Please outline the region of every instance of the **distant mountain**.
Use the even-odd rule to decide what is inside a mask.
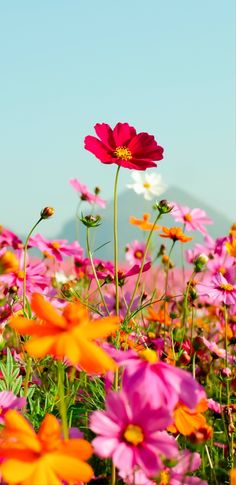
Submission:
[[[120,260],[124,259],[126,244],[136,239],[140,240],[145,238],[145,234],[136,227],[129,224],[129,217],[132,215],[136,217],[141,217],[144,212],[152,212],[152,201],[146,201],[132,190],[126,190],[118,196],[118,219],[119,241],[119,254]],[[208,226],[208,232],[214,238],[227,234],[230,226],[232,222],[225,217],[216,207],[214,208],[183,190],[176,187],[170,187],[158,200],[164,199],[194,208],[200,208],[206,211],[207,215],[214,221],[214,224]],[[109,243],[96,252],[96,256],[106,259],[113,259],[113,200],[109,200],[106,209],[97,211],[102,217],[102,224],[96,229],[91,229],[91,234],[93,241],[93,250],[104,244]],[[60,233],[57,237],[71,241],[76,238],[75,229],[75,221],[74,219],[67,222]],[[203,239],[201,234],[192,232],[188,234],[194,237],[194,241],[185,245],[186,249],[191,247],[197,242],[201,242]],[[170,215],[167,215],[162,218],[160,224],[168,226],[178,225]],[[85,227],[80,223],[80,230],[79,240],[80,244],[85,248]],[[160,244],[166,241],[157,236],[157,232],[153,237],[153,247],[155,244],[158,251]]]

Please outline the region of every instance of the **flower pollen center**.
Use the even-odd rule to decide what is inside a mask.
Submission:
[[[234,286],[230,284],[224,284],[224,283],[220,285],[220,289],[231,292],[232,291],[234,290]]]
[[[158,360],[158,356],[156,352],[152,349],[147,348],[139,353],[139,356],[143,359],[149,362],[150,363],[156,363]]]
[[[143,182],[143,187],[147,189],[149,189],[151,186],[151,184],[147,182],[145,182],[144,184]]]
[[[57,241],[52,241],[52,243],[51,244],[54,249],[59,249],[60,247],[60,243]]]
[[[184,215],[184,220],[187,222],[191,222],[192,221],[192,217],[190,213],[188,213]]]
[[[136,250],[134,254],[134,257],[138,259],[142,259],[143,255],[143,251],[139,250]]]
[[[161,471],[160,476],[160,485],[168,485],[170,483],[169,480],[169,472],[167,471]]]
[[[126,429],[123,436],[127,442],[131,443],[136,446],[143,442],[144,438],[144,435],[142,429],[137,425],[129,424]]]
[[[126,147],[124,146],[120,146],[116,148],[114,152],[115,157],[123,160],[127,161],[132,159],[132,154],[130,150]]]

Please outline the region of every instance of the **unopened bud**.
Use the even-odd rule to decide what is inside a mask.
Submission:
[[[173,208],[173,206],[168,200],[164,199],[154,204],[153,209],[155,210],[157,210],[161,213],[159,214],[165,214],[171,212],[171,211]]]
[[[93,227],[98,227],[101,223],[101,216],[97,215],[96,216],[92,215],[83,216],[83,214],[80,220],[85,226],[89,228]]]
[[[100,195],[98,194],[102,191],[101,190],[100,188],[96,186],[94,190],[95,195]]]
[[[201,272],[203,270],[209,259],[207,255],[203,253],[201,253],[194,261],[194,268],[195,272]]]
[[[40,215],[42,219],[47,219],[53,216],[55,212],[55,209],[51,207],[44,207],[46,208],[42,209]]]

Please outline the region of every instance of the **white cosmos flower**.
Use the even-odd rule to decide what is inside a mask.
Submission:
[[[167,187],[163,182],[161,174],[151,173],[146,173],[142,174],[137,171],[131,173],[132,180],[134,180],[134,184],[128,184],[127,187],[132,189],[138,194],[143,194],[146,200],[151,200],[157,196],[161,195],[162,193],[166,191]]]

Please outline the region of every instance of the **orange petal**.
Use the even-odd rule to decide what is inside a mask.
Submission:
[[[32,308],[39,318],[45,321],[50,323],[51,325],[56,326],[62,328],[66,328],[67,324],[65,320],[54,308],[50,303],[46,301],[42,295],[37,293],[32,294],[31,306]]]
[[[93,470],[91,466],[77,458],[71,456],[67,456],[63,454],[56,453],[52,453],[47,456],[47,461],[50,468],[53,469],[56,474],[61,480],[65,480],[67,482],[88,482],[92,478],[94,474]],[[45,484],[48,485],[53,485],[51,484]]]
[[[15,485],[13,484],[23,484],[30,477],[31,477],[35,469],[35,462],[31,463],[13,459],[10,459],[1,464],[1,471],[5,482]],[[32,481],[31,484],[32,485]]]
[[[20,413],[15,410],[9,410],[5,415],[5,427],[3,433],[6,440],[8,435],[11,436],[15,436],[17,439],[17,445],[20,444],[26,448],[38,452],[41,450],[41,446],[36,434],[32,427],[24,417]],[[11,448],[13,448],[14,442],[11,443]]]
[[[113,333],[118,329],[119,323],[119,318],[115,317],[108,317],[97,320],[91,321],[86,325],[79,328],[79,330],[83,337],[93,340],[103,338],[105,338]]]
[[[80,352],[80,346],[78,342],[76,340],[72,332],[63,332],[57,339],[53,348],[53,354],[59,358],[60,359],[64,359],[62,358],[67,357],[72,365],[75,365],[79,363],[81,353]]]
[[[31,475],[22,485],[62,485],[62,483],[58,478],[57,473],[53,470],[48,461],[48,456],[50,456],[49,454],[45,454],[43,457],[38,460],[37,461],[33,472]]]
[[[113,359],[104,351],[97,345],[84,339],[83,341],[82,338],[80,344],[81,344],[80,348],[81,352],[80,365],[85,371],[95,373],[103,373],[109,370],[116,370],[117,365]]]
[[[62,442],[62,446],[61,449],[63,453],[64,454],[74,456],[83,461],[87,460],[91,457],[92,453],[92,447],[90,443],[83,439],[69,439],[71,440],[66,440]]]
[[[21,317],[13,317],[10,321],[10,326],[16,330],[16,331],[22,335],[40,336],[43,335],[54,334],[58,331],[57,330],[54,326],[49,326],[51,325],[46,326],[41,324],[37,321],[35,320],[31,320]]]
[[[39,439],[47,444],[50,442],[55,442],[60,444],[61,440],[61,427],[58,421],[54,415],[50,414],[46,414],[40,426],[38,433],[38,437]]]
[[[34,338],[30,340],[25,344],[25,348],[29,354],[33,357],[40,358],[50,354],[51,356],[51,350],[54,344],[57,337],[55,336],[44,336],[40,338]]]
[[[180,408],[174,412],[175,418],[175,419],[174,423],[180,433],[186,436],[187,436],[193,432],[206,424],[206,420],[204,416],[200,414],[190,414],[188,413],[184,410]]]

